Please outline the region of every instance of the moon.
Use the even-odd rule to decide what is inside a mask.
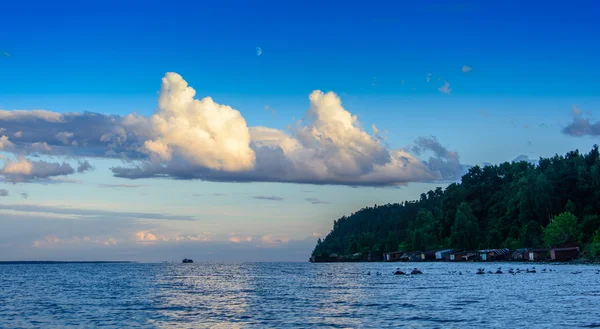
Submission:
[[[262,49],[260,47],[256,47],[256,56],[261,56],[262,52]]]

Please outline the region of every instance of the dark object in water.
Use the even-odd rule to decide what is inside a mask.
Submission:
[[[193,263],[193,260],[191,259],[184,258],[186,259],[183,259],[182,263]]]
[[[503,274],[503,271],[502,273],[501,268],[497,268],[499,269],[494,273],[497,274]]]
[[[406,273],[398,269],[394,272],[394,275],[405,275]]]
[[[526,273],[536,273],[536,272],[535,268],[530,269],[532,270],[528,269],[527,268]]]
[[[515,271],[511,268],[510,270],[509,268],[509,273],[511,274],[515,274]]]
[[[479,275],[485,274],[485,270],[482,268],[481,268],[475,273]]]
[[[411,273],[412,275],[423,274],[422,271],[421,271],[416,268],[415,267]]]

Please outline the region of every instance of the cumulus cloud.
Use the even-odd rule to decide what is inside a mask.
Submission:
[[[51,154],[52,152],[52,148],[45,142],[35,142],[31,144],[31,146],[27,149],[27,153],[32,153]]]
[[[585,117],[583,112],[577,107],[573,105],[572,114],[572,122],[562,129],[562,133],[568,135],[575,137],[590,136],[596,137],[600,135],[600,121],[592,122],[589,117]]]
[[[472,71],[472,68],[466,65],[463,65],[462,70],[463,73],[466,73]]]
[[[444,81],[444,85],[437,89],[441,92],[446,94],[450,94],[452,90],[450,87],[450,83],[449,83],[446,81]]]
[[[184,160],[192,165],[214,170],[239,171],[253,169],[255,160],[255,153],[250,147],[250,134],[245,120],[239,112],[228,106],[215,103],[210,97],[199,100],[193,99],[196,93],[179,74],[168,73],[163,79],[159,100],[158,112],[151,117],[150,122],[155,138],[144,142],[144,149],[150,154],[153,159],[164,162],[168,162],[176,158]]]
[[[204,232],[200,234],[195,235],[173,234],[163,234],[153,233],[150,231],[138,231],[133,234],[133,241],[144,244],[166,243],[173,242],[200,241],[205,241],[203,242],[211,241],[213,235],[209,232]]]
[[[0,197],[4,197],[9,196],[9,191],[5,189],[0,189]]]
[[[85,173],[85,172],[93,169],[93,166],[86,160],[78,162],[77,171],[79,173]]]
[[[280,201],[282,201],[285,200],[281,197],[273,196],[268,196],[260,195],[259,196],[255,196],[252,198],[256,199],[261,200]]]
[[[283,234],[268,234],[266,235],[261,237],[261,241],[266,244],[270,245],[275,244],[284,244],[291,240],[290,239],[287,235]]]
[[[56,155],[74,155],[92,157],[105,157],[125,159],[132,159],[145,158],[146,154],[141,149],[142,144],[151,137],[149,120],[134,113],[125,116],[107,115],[88,112],[78,113],[59,113],[41,110],[33,110],[29,111],[21,110],[0,110],[0,124],[4,129],[2,134],[7,136],[22,132],[21,136],[12,151],[16,153],[38,152],[42,151]]]
[[[3,175],[5,180],[12,183],[25,182],[35,179],[43,179],[58,176],[70,175],[74,173],[74,169],[67,162],[57,163],[42,161],[35,161],[29,160],[21,156],[19,156],[16,160],[6,159],[4,161],[4,165],[0,170],[0,175]]]
[[[146,231],[135,232],[134,237],[135,241],[141,242],[144,243],[151,242],[149,243],[155,242],[159,239],[153,233]]]
[[[257,181],[272,182],[382,186],[446,179],[452,174],[447,169],[441,170],[440,158],[446,163],[450,160],[437,156],[424,162],[405,149],[390,149],[376,127],[372,126],[372,134],[367,133],[355,116],[344,108],[340,98],[332,92],[313,91],[309,96],[309,108],[303,119],[288,127],[287,131],[259,126],[249,127],[240,112],[226,105],[218,104],[209,97],[195,99],[196,91],[177,73],[167,73],[162,81],[157,110],[149,119],[134,113],[126,116],[108,115],[87,112],[81,113],[57,113],[39,110],[29,111],[0,111],[0,126],[6,127],[6,136],[22,130],[23,136],[14,144],[6,138],[0,141],[1,148],[13,148],[12,152],[19,154],[27,149],[54,155],[113,158],[127,160],[129,164],[111,168],[114,176],[130,179],[160,177],[214,181],[247,182]],[[92,166],[85,165],[77,170],[88,171]],[[454,172],[454,178],[460,177],[461,172]]]
[[[229,234],[229,236],[228,241],[234,243],[249,243],[253,241],[253,238],[250,236],[246,236],[237,234],[234,232],[233,232]]]
[[[15,148],[15,144],[10,141],[8,137],[9,136],[4,135],[2,136],[0,136],[0,151],[6,151],[10,152],[14,150]]]

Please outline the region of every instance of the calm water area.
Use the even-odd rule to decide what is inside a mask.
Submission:
[[[585,328],[600,327],[600,266],[586,265],[503,263],[258,263],[233,264],[196,263],[192,264],[40,264],[0,265],[0,328],[315,328]],[[423,271],[422,275],[393,276],[396,267],[408,271],[416,266]],[[509,268],[527,268],[536,267],[537,273],[506,274]],[[505,274],[475,275],[478,266],[494,272],[500,266]]]

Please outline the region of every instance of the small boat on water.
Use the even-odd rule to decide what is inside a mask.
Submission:
[[[193,260],[191,259],[184,258],[186,259],[183,259],[182,263],[193,263]]]

